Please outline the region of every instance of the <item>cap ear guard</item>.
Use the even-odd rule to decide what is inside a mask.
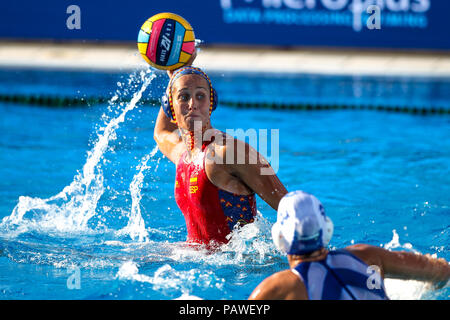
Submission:
[[[329,217],[325,217],[325,224],[323,228],[322,242],[324,247],[328,246],[329,243],[332,237],[334,230],[334,225],[332,221]]]
[[[281,232],[280,224],[278,223],[274,223],[271,230],[272,236],[273,241],[276,248],[281,251],[285,253],[289,252],[290,246],[289,244],[284,237]]]
[[[170,106],[169,99],[167,93],[165,93],[161,98],[161,105],[165,114],[166,114],[169,119],[173,120],[173,116],[171,110],[170,111]]]

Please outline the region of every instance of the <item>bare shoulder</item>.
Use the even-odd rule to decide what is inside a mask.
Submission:
[[[381,260],[381,256],[385,250],[385,249],[371,245],[365,244],[357,244],[346,247],[345,249],[369,265],[376,265],[380,266],[382,265]]]
[[[290,269],[288,269],[274,274],[262,281],[255,289],[249,297],[250,300],[302,300],[307,299],[307,295],[305,286],[298,276],[293,273]]]
[[[213,142],[209,144],[205,151],[206,153],[205,160],[208,172],[216,172],[218,171],[229,174],[228,169],[226,165],[230,160],[227,156],[227,147],[233,143],[234,138],[219,130],[215,129],[208,130],[210,135],[203,138],[207,141],[213,138]]]
[[[207,146],[205,160],[205,168],[208,179],[216,186],[226,191],[238,194],[251,194],[252,190],[244,183],[231,164],[235,161],[233,154],[229,149],[234,143],[234,139],[235,138],[217,130],[214,136],[214,142]]]
[[[275,210],[277,210],[279,202],[287,192],[286,188],[279,179],[275,171],[267,160],[254,148],[244,141],[239,140],[228,134],[223,132],[215,136],[215,140],[207,154],[206,172],[208,177],[213,184],[227,191],[240,194],[250,194],[255,193]]]
[[[204,136],[204,140],[208,140],[214,137],[214,142],[210,144],[208,148],[213,154],[215,160],[219,159],[223,159],[223,161],[218,163],[226,163],[225,158],[230,162],[235,159],[230,159],[230,156],[234,156],[236,149],[241,148],[247,144],[241,141],[230,135],[225,132],[221,131],[217,129],[210,129],[207,136]]]
[[[349,246],[345,247],[345,251],[346,250],[357,256],[362,259],[366,257],[366,256],[370,256],[373,251],[375,251],[376,247],[366,244],[356,244]]]
[[[256,164],[262,160],[263,160],[256,150],[251,145],[244,141],[240,140],[229,134],[216,129],[210,131],[211,136],[214,136],[214,142],[211,147],[215,153],[215,160],[222,159],[220,163],[225,164],[233,165],[252,164]]]
[[[209,140],[214,138],[214,141],[208,146],[208,150],[214,158],[214,160],[221,159],[225,159],[226,155],[227,147],[234,145],[234,137],[231,136],[217,129],[208,129],[208,134],[203,137],[204,140]]]

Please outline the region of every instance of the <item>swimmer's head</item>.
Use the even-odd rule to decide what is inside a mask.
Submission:
[[[207,74],[199,68],[188,66],[179,69],[175,71],[168,85],[166,93],[162,99],[163,110],[170,119],[181,127],[185,127],[189,130],[194,120],[199,120],[203,121],[208,120],[212,112],[217,106],[218,101],[217,94]]]
[[[300,191],[295,191],[289,193],[282,198],[278,207],[277,220],[272,229],[272,235],[275,246],[281,251],[290,255],[304,255],[320,249],[326,247],[331,239],[333,232],[333,223],[325,214],[324,208],[318,199],[313,195]]]

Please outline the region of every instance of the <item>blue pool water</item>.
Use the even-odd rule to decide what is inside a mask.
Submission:
[[[173,188],[175,168],[157,149],[153,137],[153,128],[158,109],[139,102],[146,97],[160,97],[166,80],[160,73],[156,77],[149,72],[113,75],[57,72],[3,70],[0,74],[1,93],[6,92],[87,96],[96,95],[109,96],[109,102],[85,107],[57,108],[6,103],[0,105],[0,299],[171,299],[194,296],[204,299],[246,299],[258,283],[271,274],[288,267],[285,257],[272,246],[270,228],[276,217],[276,212],[258,198],[259,217],[256,222],[234,233],[231,242],[213,254],[185,246],[186,229],[183,217],[174,201]],[[255,109],[241,109],[221,106],[213,113],[213,125],[220,129],[279,129],[279,177],[288,190],[302,189],[316,195],[323,203],[328,214],[334,220],[335,232],[330,246],[339,247],[361,242],[396,250],[411,250],[433,254],[450,260],[450,119],[449,115],[429,116],[361,110],[306,111]],[[241,99],[274,98],[277,94],[268,95],[264,76],[215,74],[213,78],[228,99]],[[420,281],[387,281],[388,292],[393,299],[449,299],[449,286],[436,291]],[[450,81],[444,79],[419,93],[415,102],[426,103],[427,95],[435,97],[430,103],[448,104],[447,88]],[[309,82],[279,75],[276,82],[283,90],[283,100],[296,99]],[[335,91],[327,91],[327,99],[339,99],[346,90],[344,83],[313,76],[329,88],[336,86]],[[392,79],[377,79],[377,88],[387,89],[371,98],[383,100],[383,93],[392,90]],[[322,93],[309,91],[311,100]]]

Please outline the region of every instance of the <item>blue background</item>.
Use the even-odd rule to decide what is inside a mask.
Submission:
[[[188,2],[179,0],[149,1],[128,0],[90,1],[85,0],[55,1],[46,0],[36,1],[2,1],[0,5],[0,38],[7,39],[112,41],[135,42],[140,26],[151,16],[157,13],[166,11],[180,14],[189,21],[194,28],[197,39],[202,39],[208,46],[221,44],[295,46],[376,48],[450,50],[450,21],[447,17],[450,11],[450,1],[442,0],[431,0],[430,9],[424,13],[382,10],[381,30],[370,30],[365,27],[359,33],[350,26],[322,25],[315,26],[244,22],[225,23],[221,0],[195,1]],[[408,15],[421,16],[422,21],[427,23],[421,27],[394,27],[384,19],[387,15],[401,17]],[[231,0],[233,10],[250,10],[264,12],[263,0]],[[70,15],[66,13],[67,7],[75,4],[81,8],[81,29],[67,29],[66,21]],[[298,10],[290,9],[284,4],[279,8],[273,9],[275,13],[298,14],[308,14],[309,9]],[[315,12],[334,13],[322,6],[320,0],[316,0]],[[347,6],[338,13],[351,14]],[[410,5],[427,0],[409,0]]]

